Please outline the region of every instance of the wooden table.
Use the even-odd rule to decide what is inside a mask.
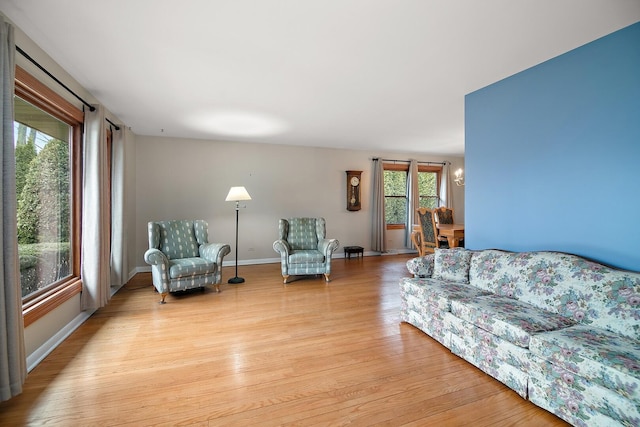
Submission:
[[[440,235],[447,237],[448,243],[450,248],[458,247],[460,240],[464,239],[464,224],[438,224],[437,227]]]

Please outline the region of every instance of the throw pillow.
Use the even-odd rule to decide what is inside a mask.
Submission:
[[[463,283],[469,283],[469,273],[472,251],[465,250],[464,248],[446,249],[435,248],[434,268],[432,277],[437,279]]]

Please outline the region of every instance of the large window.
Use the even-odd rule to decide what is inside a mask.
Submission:
[[[80,149],[82,112],[70,104],[18,67],[16,73],[16,95],[14,99],[14,127],[16,158],[16,184],[18,208],[18,248],[20,263],[20,280],[26,324],[30,323],[81,290],[81,285],[79,281],[80,271]]]
[[[408,204],[408,180],[409,164],[384,164],[385,219],[388,229],[406,228]],[[420,207],[434,208],[439,206],[439,185],[442,168],[438,166],[422,165],[418,165],[418,185],[420,200]]]

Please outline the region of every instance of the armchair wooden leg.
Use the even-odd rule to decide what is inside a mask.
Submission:
[[[166,293],[161,293],[161,299],[160,304],[166,304],[165,299],[168,294],[168,293],[164,292]]]
[[[217,293],[220,293],[221,292],[219,286],[219,284],[216,284],[215,287]]]
[[[324,276],[325,276],[325,280],[326,282],[330,282],[329,276],[330,275],[325,273]]]
[[[284,280],[283,281],[284,284],[287,284],[287,281],[289,277],[289,275],[283,276]]]

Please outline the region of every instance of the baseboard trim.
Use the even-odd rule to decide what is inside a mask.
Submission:
[[[94,313],[93,311],[89,312],[85,311],[78,314],[75,318],[48,340],[32,353],[27,356],[26,360],[28,373],[32,370],[47,356]]]
[[[276,258],[253,259],[245,260],[238,260],[238,265],[250,265],[263,264],[280,263],[280,257]],[[373,256],[390,255],[406,253],[416,253],[416,250],[406,249],[400,249],[387,253],[382,253],[375,251],[370,251],[364,252],[363,256]],[[151,266],[137,266],[129,274],[128,280],[131,280],[137,273],[147,273],[151,272]],[[334,252],[332,259],[336,259],[345,258],[345,254],[338,249],[338,252]],[[235,266],[235,260],[225,260],[223,263],[223,267]]]

